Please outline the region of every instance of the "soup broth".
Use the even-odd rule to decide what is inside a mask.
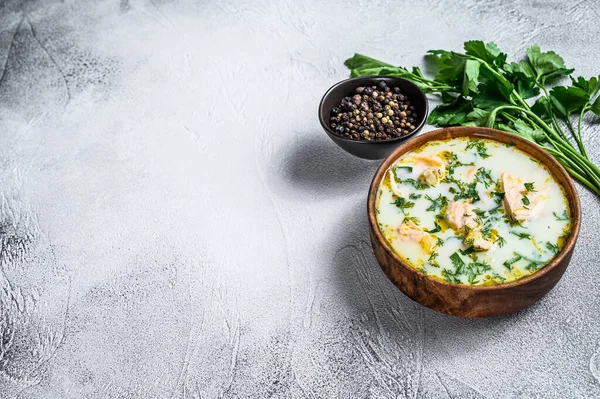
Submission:
[[[457,284],[478,285],[492,285],[510,282],[535,273],[551,261],[561,249],[571,229],[570,209],[564,191],[542,163],[513,146],[487,139],[454,138],[429,142],[417,149],[402,156],[388,168],[377,193],[376,216],[379,228],[389,245],[405,262],[431,277]]]

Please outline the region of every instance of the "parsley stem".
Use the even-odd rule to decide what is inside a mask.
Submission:
[[[573,137],[574,138],[576,143],[579,150],[585,157],[589,159],[587,155],[586,151],[580,136],[578,136],[572,123],[571,118],[571,114],[567,112],[567,116],[565,118],[570,129]]]
[[[579,167],[582,168],[583,172],[596,184],[600,187],[600,174],[598,170],[594,170],[594,165],[586,159],[583,155],[576,152],[572,147],[568,146],[561,142],[555,142],[554,140],[550,140],[550,143],[558,150],[562,151],[563,155],[563,160],[565,159],[569,160],[573,162],[577,162]],[[571,157],[566,156],[571,154]]]
[[[560,158],[567,164],[581,175],[582,174],[586,174],[586,172],[578,165],[568,157],[565,157],[564,154],[557,150],[553,148],[544,146],[545,149],[551,154],[556,157]]]
[[[559,122],[555,115],[552,113],[551,117],[554,125],[556,127],[556,131],[561,135],[562,139],[570,143],[567,137],[564,132],[560,126]]]
[[[600,195],[600,179],[598,176],[582,170],[581,167],[568,157],[567,157],[562,153],[552,148],[544,147],[550,154],[556,157],[570,174],[593,191]],[[585,174],[590,177],[586,178],[582,175]]]
[[[577,138],[578,136],[578,143],[581,143],[580,150],[581,148],[582,152],[587,159],[590,160],[590,158],[587,152],[582,140],[581,129],[582,121],[584,113],[589,109],[588,106],[584,106],[581,111],[579,116],[578,123]]]
[[[544,93],[545,97],[547,100],[547,108],[546,106],[547,111],[551,118],[557,131],[562,137],[564,140],[568,141],[568,140],[564,132],[560,126],[555,114],[554,114],[549,94],[545,86],[539,83],[539,82],[536,78],[535,83]]]

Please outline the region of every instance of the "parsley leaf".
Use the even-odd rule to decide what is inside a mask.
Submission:
[[[527,233],[526,233],[511,231],[510,234],[512,234],[518,237],[519,237],[520,240],[525,239],[531,239],[531,235]]]
[[[493,242],[497,242],[499,247],[501,248],[506,244],[506,240],[503,237],[499,236],[498,236],[496,240]]]
[[[483,167],[480,167],[475,174],[477,181],[484,184],[485,188],[489,188],[494,182],[490,175],[491,171],[492,170],[487,170]]]
[[[484,159],[489,157],[490,156],[487,152],[487,149],[484,142],[481,140],[477,139],[469,142],[470,143],[466,146],[465,150],[468,150],[474,148],[479,156]]]
[[[459,251],[461,254],[466,256],[467,255],[471,254],[476,251],[475,250],[474,246],[470,246],[470,247],[464,250],[460,249]]]
[[[502,263],[508,270],[511,270],[511,266],[515,263],[522,259],[523,258],[519,255],[516,255],[516,256]]]
[[[564,75],[568,75],[574,71],[571,69],[566,69],[563,58],[552,51],[542,53],[538,45],[532,45],[526,52],[530,64],[535,75],[536,80],[543,84],[548,80]]]
[[[465,42],[464,53],[439,49],[428,51],[426,58],[435,77],[427,78],[417,66],[409,69],[380,61],[357,53],[345,62],[352,76],[390,75],[407,79],[427,93],[441,94],[442,103],[429,112],[428,122],[441,127],[458,125],[492,127],[516,134],[538,144],[551,153],[573,177],[600,196],[600,170],[594,165],[583,143],[582,127],[587,119],[585,113],[592,112],[600,117],[600,76],[571,78],[571,86],[546,86],[554,80],[571,74],[573,70],[566,67],[563,59],[553,51],[543,52],[537,44],[526,50],[527,59],[517,62],[506,63],[507,57],[495,44],[474,40]],[[481,140],[479,144],[472,144],[475,153],[483,159],[490,156],[485,147],[485,141]],[[450,162],[447,168],[448,174],[453,174],[455,165]],[[453,194],[462,193],[466,190],[452,186]],[[418,183],[406,181],[418,188]],[[422,184],[420,189],[428,188]],[[574,125],[574,118],[579,121]]]
[[[441,194],[439,194],[437,198],[433,199],[428,195],[426,193],[425,198],[432,203],[426,210],[427,211],[434,211],[438,209],[441,210],[446,206],[448,202],[446,197]]]
[[[546,247],[551,251],[555,253],[558,253],[560,250],[558,246],[549,242],[546,242]]]
[[[437,222],[434,222],[435,228],[430,230],[424,230],[428,233],[432,234],[437,233],[441,231],[441,227],[439,226]]]
[[[556,220],[561,221],[567,221],[570,219],[568,215],[566,210],[564,210],[562,215],[559,215],[555,212],[553,212],[553,214]]]
[[[420,223],[420,219],[416,217],[412,217],[408,215],[406,215],[403,220],[403,223],[411,222],[418,226]]]
[[[431,265],[435,267],[439,267],[439,264],[436,259],[439,255],[437,252],[433,252],[428,259],[427,263],[428,262]]]
[[[404,214],[407,208],[408,209],[413,208],[415,204],[414,202],[409,201],[404,198],[397,198],[392,204],[396,205],[397,207],[401,209]]]
[[[462,270],[462,266],[463,268],[465,264],[464,262],[461,258],[459,254],[455,252],[450,256],[450,260],[451,260],[453,265],[458,269],[456,270]]]
[[[550,101],[551,101],[555,111],[562,117],[566,117],[572,113],[581,111],[588,102],[590,98],[587,92],[577,87],[571,86],[570,87],[556,86],[550,92]]]
[[[458,185],[462,192],[460,192],[454,196],[454,200],[463,199],[472,199],[472,203],[480,200],[480,198],[477,189],[476,190],[477,181],[475,181],[466,187],[462,186],[464,185]]]

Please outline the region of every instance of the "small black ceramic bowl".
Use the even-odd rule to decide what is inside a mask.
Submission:
[[[366,159],[382,159],[387,156],[405,140],[415,135],[425,124],[428,112],[428,101],[423,91],[412,82],[398,77],[380,76],[367,76],[348,79],[340,82],[331,87],[324,95],[319,106],[319,120],[326,133],[336,144],[349,153],[358,157]],[[410,103],[415,107],[415,111],[419,117],[414,130],[407,135],[389,140],[372,141],[354,140],[342,137],[334,133],[330,126],[330,113],[333,108],[339,106],[343,98],[354,95],[356,87],[377,85],[381,81],[385,81],[389,87],[399,87],[402,93],[408,96]]]

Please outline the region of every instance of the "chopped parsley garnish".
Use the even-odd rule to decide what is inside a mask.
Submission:
[[[422,194],[410,193],[409,198],[411,200],[416,200],[422,197]]]
[[[444,240],[442,238],[438,237],[437,238],[437,246],[441,246],[440,247],[444,245]]]
[[[517,254],[516,256],[502,263],[508,270],[511,270],[511,265],[512,265],[522,259],[522,257],[521,256]]]
[[[437,258],[439,254],[437,252],[433,252],[428,259],[428,263],[433,266],[435,267],[439,267],[439,265],[435,258]]]
[[[523,196],[522,201],[524,205],[530,205],[530,201],[527,196]]]
[[[469,184],[466,188],[463,185],[462,188],[459,184],[459,188],[461,188],[461,192],[455,195],[454,198],[455,201],[459,199],[472,199],[472,203],[477,201],[481,199],[480,198],[476,187],[477,181],[472,182],[474,183]]]
[[[465,265],[464,261],[462,259],[459,254],[455,252],[450,257],[450,259],[455,267],[460,270],[462,270],[462,266],[463,268]]]
[[[392,204],[396,205],[399,208],[404,212],[405,209],[413,208],[415,204],[414,202],[408,201],[404,198],[397,198]]]
[[[428,195],[426,193],[425,198],[432,203],[426,210],[427,211],[434,211],[438,209],[441,210],[446,206],[448,202],[446,197],[445,197],[440,194],[439,194],[437,198],[433,199]]]
[[[482,232],[482,236],[485,240],[490,241],[492,238],[492,229],[490,224],[486,224],[488,225],[485,225],[481,232]]]
[[[553,214],[556,220],[561,221],[567,221],[570,219],[568,215],[566,210],[564,210],[562,215],[559,215],[555,212],[553,212]]]
[[[490,215],[494,215],[500,212],[500,211],[502,207],[499,203],[499,205],[492,209],[488,210],[488,212]]]
[[[518,252],[514,252],[514,256],[519,256],[521,260],[522,259],[527,261],[530,263],[525,267],[528,271],[532,272],[535,271],[539,269],[547,263],[547,261],[532,259],[517,253]]]
[[[464,261],[460,257],[456,252],[449,257],[455,268],[454,272],[448,269],[443,269],[441,273],[446,279],[448,282],[460,284],[461,282],[459,277],[463,272],[465,265]]]
[[[531,235],[527,233],[526,233],[511,231],[510,234],[512,234],[518,237],[520,238],[518,239],[531,239]]]
[[[457,284],[461,284],[461,280],[457,277],[460,276],[460,273],[453,272],[448,269],[443,269],[441,273],[442,275],[448,282]]]
[[[406,215],[403,220],[403,223],[412,222],[416,225],[419,225],[420,223],[420,219],[416,217],[412,217],[408,215]]]
[[[492,191],[490,192],[494,197],[494,201],[500,206],[505,196],[505,194],[504,192],[496,191]]]
[[[437,233],[441,231],[441,227],[439,226],[437,222],[434,222],[435,226],[435,228],[430,230],[424,230],[428,233],[432,233],[431,234]]]
[[[503,237],[499,236],[498,236],[494,242],[499,244],[497,245],[501,248],[505,245],[506,241]]]
[[[536,271],[542,267],[546,262],[536,261],[532,261],[534,262],[530,262],[525,268],[529,271],[534,272],[532,271]]]
[[[457,156],[455,153],[451,153],[450,158],[450,160],[447,167],[448,175],[452,175],[454,173],[454,169],[457,167],[464,166],[474,166],[474,162],[468,163],[463,163],[459,161]]]
[[[429,188],[430,186],[424,183],[420,180],[417,180],[412,178],[409,178],[405,179],[397,179],[399,183],[404,183],[412,185],[415,189],[419,190],[423,190]]]
[[[549,242],[546,242],[546,248],[547,248],[551,251],[555,253],[558,253],[560,250],[558,246]]]
[[[531,192],[535,192],[536,190],[535,191],[534,183],[530,182],[528,183],[524,183],[524,185],[527,191]]]
[[[474,246],[470,246],[470,247],[464,250],[459,250],[459,252],[463,255],[467,255],[471,254],[476,251],[475,250]]]
[[[406,169],[410,174],[413,170],[413,167],[409,166],[398,166],[394,169]]]
[[[473,149],[474,147],[480,157],[484,159],[489,157],[490,156],[487,152],[487,150],[485,144],[482,140],[473,140],[466,146],[466,150]]]
[[[486,211],[478,208],[473,209],[473,212],[480,217],[483,217],[485,215]]]
[[[476,261],[478,262],[473,262],[469,263],[466,267],[466,271],[469,276],[469,281],[474,280],[476,276],[477,277],[486,272],[492,270],[491,265],[488,264],[484,262]],[[477,283],[478,281],[475,282],[475,283],[471,283],[473,284]]]
[[[485,168],[481,167],[477,170],[475,177],[476,176],[477,181],[483,184],[484,184],[485,188],[489,188],[493,183],[494,185],[494,180],[490,177],[491,170],[486,170]]]

